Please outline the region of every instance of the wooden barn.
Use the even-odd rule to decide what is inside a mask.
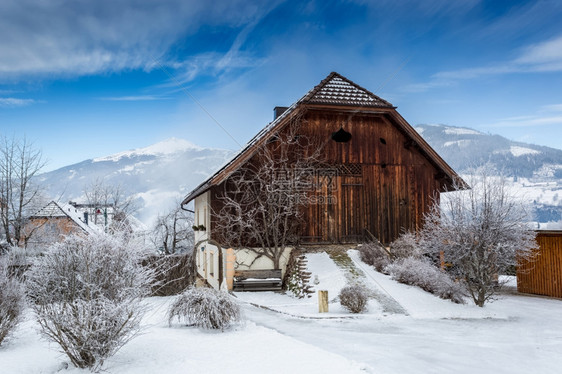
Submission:
[[[458,175],[428,144],[396,110],[393,105],[334,71],[289,108],[275,108],[275,119],[259,133],[229,162],[186,196],[181,205],[194,201],[195,223],[200,229],[196,233],[196,242],[203,243],[197,248],[199,273],[206,280],[218,276],[216,269],[222,268],[226,257],[219,252],[233,246],[218,236],[215,230],[220,219],[221,203],[220,195],[229,188],[229,178],[240,169],[256,161],[257,154],[282,134],[296,128],[298,133],[290,136],[308,138],[314,146],[321,147],[322,160],[312,174],[314,178],[330,182],[306,191],[309,197],[315,197],[314,203],[301,207],[303,218],[299,232],[298,244],[343,243],[358,243],[374,237],[384,244],[392,243],[404,230],[415,230],[422,225],[423,216],[437,194],[451,188]],[[267,268],[271,263],[252,261],[252,268]],[[237,248],[235,263],[240,264],[240,248]],[[305,155],[295,152],[294,162]]]

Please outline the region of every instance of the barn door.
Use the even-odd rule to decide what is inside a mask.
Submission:
[[[365,224],[364,219],[364,191],[362,171],[362,166],[358,164],[344,164],[340,166],[341,190],[339,194],[340,198],[339,211],[339,225],[338,230],[339,242],[344,243],[357,243],[363,240]]]
[[[362,164],[340,164],[328,168],[324,171],[318,170],[316,177],[316,187],[313,193],[309,194],[314,200],[307,206],[305,215],[307,219],[305,234],[301,237],[304,243],[354,243],[363,241],[365,225],[364,189],[363,185]]]

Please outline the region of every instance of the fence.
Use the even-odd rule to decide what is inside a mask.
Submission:
[[[518,265],[517,272],[517,288],[519,292],[550,296],[553,297],[562,298],[562,231],[537,231],[536,239],[538,244],[537,255],[534,261]]]

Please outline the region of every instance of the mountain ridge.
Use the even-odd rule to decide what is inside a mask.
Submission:
[[[531,178],[562,179],[562,150],[545,146],[513,141],[497,134],[488,134],[472,129],[464,127],[458,127],[440,124],[421,124],[414,126],[416,130],[453,169],[460,173],[466,172],[471,169],[488,163],[493,165],[507,176],[518,178]]]
[[[81,200],[85,187],[98,179],[103,179],[106,184],[122,186],[125,193],[134,196],[141,208],[136,217],[149,226],[159,214],[170,209],[184,196],[229,160],[236,152],[228,150],[200,147],[184,139],[172,138],[146,147],[116,153],[112,155],[94,158],[70,165],[39,175],[38,180],[46,186],[48,193],[62,201]],[[562,150],[543,146],[512,141],[499,135],[485,133],[469,128],[438,124],[421,124],[414,127],[445,161],[460,174],[468,174],[471,169],[488,163],[512,178],[514,185],[527,194],[536,212],[537,222],[559,222],[562,229],[562,205],[557,193],[562,191]]]
[[[233,152],[229,150],[208,148],[203,148],[183,139],[171,138],[146,147],[120,152],[110,155],[86,160],[38,175],[37,180],[45,186],[50,197],[65,201],[84,201],[83,192],[91,184],[97,180],[103,180],[106,185],[120,185],[126,195],[135,197],[140,208],[136,215],[142,221],[150,226],[159,213],[163,213],[172,208],[177,201],[209,175],[230,159]]]

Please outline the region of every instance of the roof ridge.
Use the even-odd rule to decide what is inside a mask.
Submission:
[[[32,217],[37,216],[41,213],[44,213],[41,215],[46,216],[53,216],[55,212],[50,212],[49,214],[46,209],[51,205],[55,205],[53,206],[57,208],[52,208],[54,209],[58,208],[58,209],[62,214],[66,214],[63,209],[55,200],[51,200],[51,201],[37,210],[32,216]]]
[[[335,104],[361,106],[384,107],[395,108],[391,103],[385,100],[340,74],[336,72],[332,72],[311,90],[299,101],[310,103],[327,104]],[[341,85],[341,82],[346,83]]]

